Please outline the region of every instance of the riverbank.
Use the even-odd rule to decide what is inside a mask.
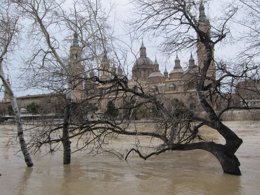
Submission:
[[[256,110],[232,110],[228,111],[222,115],[224,116],[220,117],[225,121],[256,121],[260,121],[260,109]]]

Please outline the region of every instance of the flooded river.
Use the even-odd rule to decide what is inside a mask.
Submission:
[[[91,156],[82,152],[73,154],[72,159],[72,164],[69,166],[62,166],[62,157],[60,153],[44,156],[34,159],[35,166],[32,168],[25,167],[21,154],[17,153],[18,147],[16,144],[8,143],[9,137],[16,132],[8,129],[4,126],[0,126],[0,195],[87,195],[98,194],[128,195],[158,194],[165,195],[170,194],[193,195],[201,194],[218,195],[235,195],[239,194],[258,195],[260,191],[260,121],[247,121],[239,122],[226,122],[226,124],[232,127],[244,141],[237,154],[241,164],[242,177],[240,177],[223,174],[219,162],[210,154],[203,151],[171,152],[154,157],[146,161],[141,160],[137,157],[131,157],[128,162],[120,160],[111,154],[106,153],[95,156]]]

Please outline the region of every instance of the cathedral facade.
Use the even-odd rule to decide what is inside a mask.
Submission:
[[[199,71],[203,66],[205,57],[207,53],[203,45],[198,38],[197,45],[197,61],[196,63],[192,54],[188,60],[188,67],[184,70],[178,55],[176,54],[175,63],[172,69],[168,72],[166,68],[162,74],[160,71],[160,66],[156,58],[153,62],[148,56],[146,48],[143,41],[140,48],[139,55],[132,67],[132,78],[127,78],[128,85],[129,87],[140,86],[148,93],[152,93],[157,95],[161,95],[161,100],[166,102],[175,99],[182,101],[187,107],[196,109],[198,103],[196,86],[197,76]],[[81,62],[81,48],[79,44],[77,33],[74,33],[72,44],[70,48],[70,53],[66,75],[69,74],[69,83],[70,93],[66,96],[74,102],[79,102],[96,93],[101,93],[105,89],[104,85],[97,82],[95,80],[87,79],[85,78],[93,78],[97,77],[102,81],[112,79],[114,75],[121,77],[125,76],[121,67],[115,67],[110,61],[106,51],[104,52],[97,71],[91,69],[87,71]],[[200,4],[200,13],[198,22],[200,30],[206,33],[210,34],[210,24],[205,14],[204,5]],[[215,78],[216,69],[214,63],[212,63],[208,72],[208,77]],[[103,105],[100,110],[104,111],[106,106],[107,101],[103,101]],[[5,101],[9,100],[5,93]]]
[[[197,98],[196,87],[196,78],[198,71],[198,67],[196,64],[192,54],[191,55],[189,61],[188,67],[185,71],[181,65],[181,61],[177,54],[174,66],[169,73],[166,68],[163,73],[160,72],[159,65],[156,58],[154,62],[146,55],[146,49],[143,43],[140,49],[140,55],[134,64],[132,71],[132,78],[129,82],[129,86],[140,85],[145,89],[148,93],[159,94],[163,96],[164,101],[172,100],[173,99],[177,99],[185,103],[188,107],[192,108],[196,107]]]
[[[191,54],[189,59],[187,59],[188,63],[188,67],[184,70],[178,55],[176,54],[175,63],[172,69],[168,72],[166,67],[164,73],[160,72],[160,66],[156,58],[154,61],[147,55],[147,51],[143,41],[140,48],[139,55],[132,67],[132,78],[128,78],[128,87],[141,86],[145,92],[154,94],[161,95],[160,99],[167,102],[173,99],[176,99],[183,102],[186,106],[192,109],[196,109],[198,105],[197,92],[196,87],[197,77],[199,73],[200,69],[202,69],[204,65],[204,61],[206,58],[207,52],[203,44],[199,41],[199,37],[197,37],[197,48],[196,52],[197,62],[195,60],[192,54]],[[201,3],[199,11],[199,16],[198,23],[199,29],[206,33],[210,35],[210,23],[205,14],[205,9],[203,3]],[[101,66],[101,70],[106,70],[99,75],[101,79],[109,78],[109,72],[115,72],[115,68],[111,68],[106,53],[105,53],[102,60]],[[213,61],[210,66],[208,72],[206,76],[214,80],[216,76],[216,69]],[[122,69],[119,74],[122,75]]]

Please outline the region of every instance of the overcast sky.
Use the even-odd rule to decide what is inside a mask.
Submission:
[[[131,0],[110,0],[115,4],[114,15],[114,19],[116,28],[116,32],[123,38],[127,37],[123,29],[127,29],[127,26],[125,24],[131,20],[133,16],[134,8],[133,4],[130,4]],[[234,42],[230,41],[232,37],[228,37],[227,39],[216,48],[216,57],[225,59],[230,60],[234,58],[243,46],[243,43]],[[211,2],[205,5],[207,17],[212,21],[222,17],[225,13],[227,7],[228,9],[228,4],[234,2],[233,0],[211,0]],[[156,55],[161,64],[162,69],[166,65],[163,63],[169,63],[164,60],[165,56],[160,53],[158,46],[160,42],[155,37],[152,41],[145,36],[143,38],[149,56],[152,60]],[[231,29],[231,34],[233,38],[236,38],[242,30],[240,28],[237,24],[230,23]],[[187,56],[190,56],[186,53],[181,53],[177,54],[184,59],[182,60],[188,62]],[[141,42],[141,37],[139,42],[139,46],[136,42],[136,49],[138,50]],[[167,64],[168,69],[172,68],[173,64]],[[175,56],[173,53],[173,59]],[[237,18],[240,14],[239,12]]]
[[[130,4],[131,0],[100,0],[108,7],[111,2],[113,6],[112,9],[112,16],[110,19],[110,21],[114,27],[114,33],[116,37],[125,41],[129,41],[128,31],[129,27],[127,23],[132,20],[134,11],[135,12],[133,4]],[[160,39],[153,38],[149,38],[145,36],[137,40],[134,44],[134,50],[138,53],[141,42],[143,38],[147,51],[148,56],[153,60],[156,56],[160,65],[160,70],[163,71],[166,65],[169,72],[173,69],[175,56],[177,54],[172,54],[172,57],[170,59],[161,53],[158,47]],[[239,50],[243,47],[243,43],[225,41],[218,46],[215,51],[217,60],[221,58],[228,60],[233,60],[236,56]],[[225,8],[229,3],[233,2],[233,0],[212,0],[210,4],[206,4],[206,14],[210,20],[214,20],[217,17],[221,17],[222,14],[224,14]],[[39,91],[26,90],[19,88],[14,88],[16,96],[27,95],[34,93],[42,93]],[[17,77],[15,71],[9,69],[7,73],[11,75],[12,82],[14,86],[21,83]],[[181,64],[183,65],[188,62],[188,60],[190,53],[178,52],[179,57],[181,60]],[[241,30],[237,25],[232,24],[232,36],[236,37]],[[129,66],[131,70],[134,58],[129,63],[131,64]],[[196,57],[196,50],[192,52]]]

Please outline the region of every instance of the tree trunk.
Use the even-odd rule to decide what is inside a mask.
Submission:
[[[66,100],[65,107],[64,115],[63,132],[63,137],[62,141],[63,145],[63,164],[70,164],[71,160],[71,149],[70,145],[71,143],[69,139],[69,124],[70,116],[71,104],[70,100]]]
[[[239,167],[240,165],[240,163],[238,159],[235,154],[234,145],[229,146],[227,145],[223,145],[212,143],[208,145],[210,146],[203,149],[211,153],[217,158],[220,163],[222,167],[223,172],[228,174],[235,175],[241,175],[241,172]],[[242,139],[238,140],[240,144],[239,145],[243,144],[242,143]]]
[[[228,154],[221,150],[217,150],[213,152],[213,153],[219,161],[222,167],[224,173],[235,175],[241,175],[241,172],[239,167],[240,165],[240,163],[237,157],[233,154]]]
[[[15,114],[15,120],[17,127],[17,133],[19,140],[20,145],[26,164],[28,167],[32,167],[33,165],[30,155],[28,151],[26,142],[24,138],[23,129],[20,112],[16,99],[12,90],[4,76],[4,73],[2,67],[0,69],[0,77],[7,92],[10,97],[11,101],[12,108]]]
[[[198,143],[175,145],[170,149],[175,150],[192,150],[199,149],[204,150],[211,153],[217,158],[220,163],[222,167],[223,172],[228,174],[235,175],[241,175],[241,172],[239,167],[240,163],[238,159],[235,155],[233,145],[225,145],[217,144],[213,142],[198,142]],[[239,145],[243,144],[241,139],[236,141],[241,144]]]
[[[200,78],[197,86],[197,90],[199,98],[201,105],[208,115],[209,121],[204,121],[208,126],[216,130],[222,135],[226,142],[226,144],[224,145],[214,145],[212,149],[211,147],[208,151],[212,153],[219,161],[221,165],[224,172],[229,174],[236,175],[241,175],[241,172],[239,168],[240,164],[239,160],[238,159],[235,155],[235,153],[240,146],[243,142],[232,130],[221,122],[215,111],[213,106],[209,103],[206,97],[206,93],[204,90],[204,86],[209,65],[210,67],[212,56],[213,58],[212,52],[207,52],[207,59],[201,72],[203,76]],[[206,43],[204,43],[204,44],[208,51],[212,51],[213,49]]]
[[[212,153],[214,154],[221,164],[223,171],[226,173],[234,175],[241,175],[241,172],[239,168],[240,164],[240,163],[238,159],[235,155],[236,152],[243,142],[243,140],[236,135],[232,130],[222,123],[222,122],[219,121],[215,124],[217,124],[215,128],[225,139],[227,144],[216,147],[216,148]]]
[[[33,163],[31,159],[30,155],[28,151],[26,142],[24,138],[23,132],[23,128],[21,120],[20,113],[16,100],[16,99],[13,95],[11,98],[12,107],[15,114],[15,119],[17,126],[17,134],[19,139],[21,150],[24,156],[25,161],[28,167],[32,167],[33,165]]]

